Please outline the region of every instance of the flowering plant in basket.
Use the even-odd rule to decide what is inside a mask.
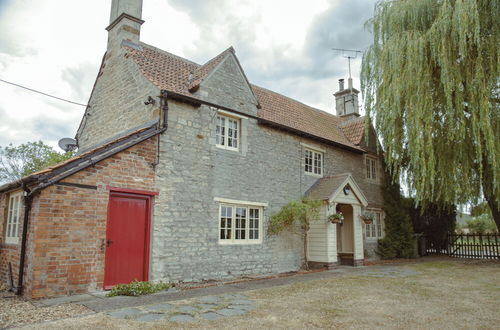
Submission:
[[[335,224],[339,223],[340,224],[343,222],[344,218],[343,213],[339,211],[338,212],[329,216],[328,219],[331,223]]]
[[[373,222],[374,218],[373,214],[371,213],[363,213],[360,217],[364,222],[366,224],[371,224]]]

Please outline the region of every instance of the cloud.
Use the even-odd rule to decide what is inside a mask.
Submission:
[[[97,72],[94,63],[84,62],[86,63],[80,63],[74,66],[66,68],[62,70],[61,75],[62,80],[69,84],[71,91],[71,99],[85,104],[87,103],[89,95],[97,75]]]

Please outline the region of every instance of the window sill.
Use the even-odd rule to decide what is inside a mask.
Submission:
[[[317,174],[308,172],[304,172],[306,175],[315,177],[320,178],[324,177],[323,176],[322,174]]]
[[[225,147],[227,146],[216,145],[216,147],[220,149],[230,151],[239,153],[237,152],[239,152],[239,148]]]
[[[258,245],[262,244],[262,240],[253,242],[251,241],[239,242],[231,241],[227,242],[221,241],[219,239],[219,245],[230,245],[232,246],[237,245],[241,246],[242,245]]]

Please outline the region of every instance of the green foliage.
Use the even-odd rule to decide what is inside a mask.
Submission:
[[[268,229],[268,233],[272,235],[276,235],[287,229],[291,229],[293,232],[298,226],[299,232],[303,237],[304,241],[304,263],[303,268],[308,269],[307,248],[308,231],[310,227],[310,222],[319,217],[319,212],[321,205],[321,201],[304,198],[299,201],[293,201],[283,206],[281,210],[277,213],[272,215],[270,221]]]
[[[495,224],[493,220],[489,214],[483,214],[466,221],[466,223],[463,227],[468,229],[470,233],[480,234],[491,233],[496,233],[497,229]]]
[[[453,205],[446,205],[435,203],[430,203],[426,204],[425,208],[421,205],[416,205],[415,199],[409,198],[406,201],[406,205],[407,211],[411,218],[413,224],[413,228],[415,232],[424,234],[428,243],[431,246],[438,249],[442,248],[446,248],[448,232],[454,232],[456,224],[456,207]]]
[[[41,141],[35,142],[28,142],[15,147],[11,144],[5,148],[0,147],[0,182],[7,181],[14,181],[35,172],[68,159],[72,157],[75,154],[72,152],[60,153],[56,151],[51,147],[45,144]]]
[[[477,217],[485,214],[491,216],[491,211],[488,206],[486,202],[482,202],[472,207],[471,212],[471,216],[473,217]]]
[[[394,182],[386,170],[383,190],[385,218],[385,237],[379,240],[376,252],[382,259],[407,258],[412,258],[416,255],[414,250],[415,240],[413,233],[413,229],[410,218],[405,208],[404,201],[401,197],[400,187],[398,183]]]
[[[156,283],[146,282],[134,281],[129,284],[119,284],[112,288],[107,295],[108,297],[119,296],[119,295],[124,296],[136,296],[150,294],[164,290],[165,290],[173,286],[167,283]]]
[[[384,144],[385,158],[392,175],[397,178],[401,172],[407,173],[408,185],[415,193],[418,204],[433,202],[448,204],[459,204],[477,200],[484,194],[494,213],[495,222],[500,225],[499,199],[500,193],[500,79],[500,0],[400,0],[396,1],[381,1],[377,4],[374,17],[368,23],[374,34],[373,44],[364,55],[361,79],[367,114],[372,118]]]
[[[321,201],[307,199],[303,199],[299,201],[293,201],[283,206],[281,210],[277,213],[272,215],[269,224],[268,230],[269,234],[274,235],[278,234],[287,228],[290,228],[297,225],[304,231],[309,229],[309,225],[311,220],[318,218],[319,214],[319,209],[321,205]]]

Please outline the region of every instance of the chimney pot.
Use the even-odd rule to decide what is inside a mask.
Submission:
[[[345,90],[344,89],[344,79],[339,79],[339,91]]]

